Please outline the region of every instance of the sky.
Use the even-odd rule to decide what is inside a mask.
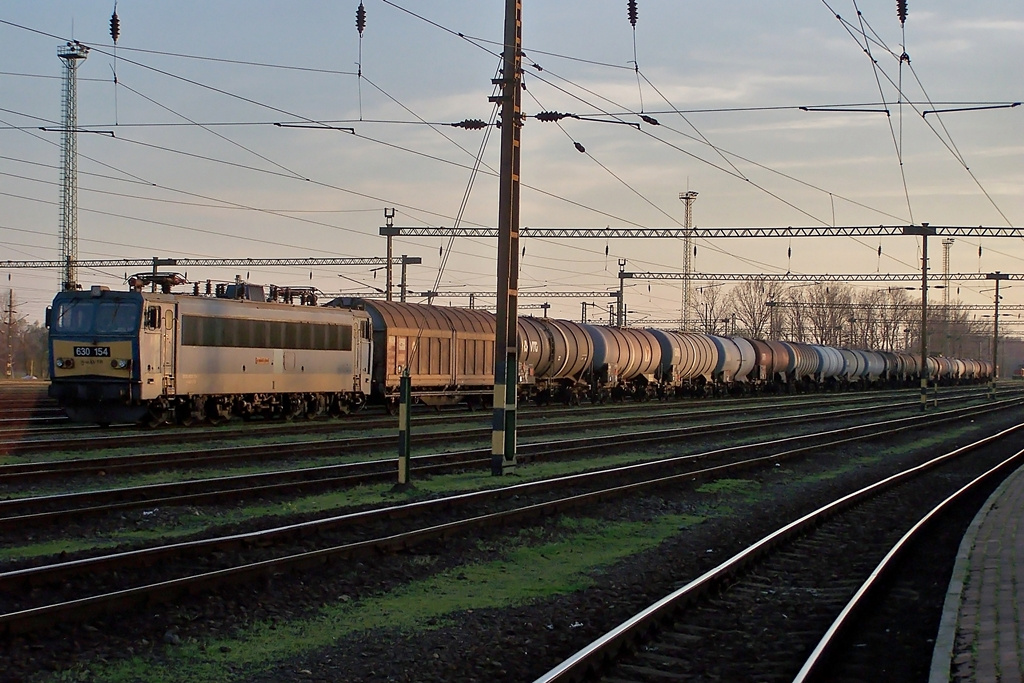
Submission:
[[[495,226],[498,208],[499,131],[451,127],[463,119],[495,120],[492,80],[498,69],[505,3],[498,0],[364,0],[367,24],[359,35],[355,0],[119,2],[120,35],[115,47],[108,32],[113,0],[18,0],[0,4],[0,261],[59,258],[60,133],[40,128],[60,126],[63,67],[56,48],[73,38],[92,48],[78,71],[78,122],[78,160],[79,259],[383,257],[384,208],[395,207],[397,226]],[[523,1],[524,65],[521,225],[540,227],[681,227],[685,218],[680,192],[697,191],[693,224],[704,227],[918,224],[1020,227],[1024,219],[1024,108],[972,109],[1024,101],[1024,4],[1017,0],[910,2],[902,27],[893,0],[835,0],[694,2],[638,0],[636,28],[629,21],[626,0]],[[698,239],[694,269],[701,273],[909,273],[920,269],[918,237]],[[680,272],[682,240],[523,239],[520,304],[540,304],[546,291],[616,291],[619,259],[632,271]],[[438,303],[468,305],[468,293],[495,291],[495,240],[396,237],[393,252],[423,259],[409,270],[410,292],[437,289],[466,295]],[[189,269],[189,281],[232,281],[236,274],[260,284],[313,286],[330,295],[383,288],[385,273],[365,267]],[[950,250],[950,271],[1024,273],[1024,244],[1013,238],[958,238]],[[39,320],[61,281],[56,270],[7,269],[4,287],[13,288],[18,312]],[[625,293],[633,318],[679,319],[680,285],[633,281]],[[124,288],[124,269],[80,271],[79,282]],[[985,283],[965,283],[957,290],[964,304],[990,304],[993,295]],[[552,298],[548,315],[579,319],[581,300]],[[932,274],[942,272],[942,248],[937,239],[929,243]],[[1004,303],[1024,304],[1024,285],[1003,287]],[[551,123],[533,117],[544,110],[580,116]],[[973,109],[921,116],[924,110]]]

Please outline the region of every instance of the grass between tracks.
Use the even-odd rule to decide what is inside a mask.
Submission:
[[[356,600],[341,598],[310,616],[286,621],[268,620],[249,624],[228,638],[189,639],[180,646],[161,646],[148,653],[117,662],[88,661],[53,676],[48,681],[100,680],[113,682],[239,681],[281,670],[297,660],[337,646],[339,642],[374,631],[393,634],[442,628],[457,623],[459,615],[471,610],[508,608],[588,588],[604,567],[651,548],[703,521],[733,515],[738,508],[758,507],[780,492],[750,479],[719,479],[697,486],[699,512],[688,515],[670,514],[639,522],[610,522],[601,519],[562,517],[554,529],[527,528],[519,531],[516,537],[482,550],[498,551],[501,559],[462,565],[383,593]],[[815,479],[838,476],[840,472],[875,462],[881,455],[877,453],[843,462],[830,474],[811,476]],[[290,675],[302,677],[298,669]],[[784,486],[798,482],[791,478]]]
[[[599,519],[562,518],[554,540],[538,540],[536,529],[524,529],[517,538],[493,550],[503,551],[499,560],[463,565],[408,584],[386,593],[325,605],[314,615],[287,621],[262,621],[247,625],[230,638],[187,639],[181,646],[158,646],[149,653],[118,662],[86,661],[43,680],[54,681],[96,680],[111,681],[220,681],[243,680],[271,672],[287,663],[335,646],[347,637],[362,635],[374,629],[407,632],[440,628],[454,623],[464,611],[511,607],[587,588],[601,569],[654,546],[704,520],[731,515],[735,508],[755,506],[780,493],[749,479],[720,479],[702,485],[696,490],[705,496],[701,516],[670,515],[641,522],[610,523]],[[836,477],[842,471],[863,467],[903,448],[873,450],[868,455],[839,462],[835,470],[810,477],[816,479]],[[437,478],[448,491],[453,479],[494,486],[492,479],[476,474]],[[540,464],[519,469],[523,480],[537,476],[552,476]],[[365,495],[395,500],[395,496],[375,487]],[[430,480],[417,481],[418,493],[430,492]],[[544,463],[547,468],[559,463]]]
[[[218,508],[208,507],[197,508],[187,507],[127,511],[120,520],[86,536],[79,534],[63,538],[47,538],[20,544],[8,544],[0,549],[0,563],[19,560],[52,556],[62,553],[92,552],[188,539],[217,533],[221,530],[260,519],[267,528],[275,523],[286,524],[302,516],[343,514],[353,508],[398,504],[437,495],[450,495],[508,485],[509,478],[496,479],[484,471],[414,479],[414,488],[405,493],[393,493],[390,484],[367,486],[289,499]],[[560,461],[538,461],[517,469],[516,481],[525,482],[677,455],[676,446],[670,445],[662,449]],[[910,446],[884,448],[874,452],[869,462],[913,448],[932,445],[952,436],[970,433],[971,427],[966,425],[942,434],[930,434]],[[758,440],[756,435],[746,435],[735,440],[737,444]]]
[[[160,541],[171,542],[214,533],[221,529],[258,520],[266,527],[295,521],[296,517],[341,514],[360,507],[399,504],[439,495],[450,495],[510,485],[510,477],[495,478],[488,472],[475,471],[413,480],[415,487],[404,493],[392,492],[392,483],[372,485],[289,499],[226,507],[139,509],[125,512],[119,521],[107,523],[88,537],[77,534],[62,538],[48,538],[16,545],[10,544],[0,548],[0,562],[57,555],[62,552],[70,553],[105,550],[121,546],[147,544]],[[576,460],[538,462],[519,468],[514,478],[514,484],[658,458],[666,455],[647,452],[622,454]]]
[[[522,530],[516,539],[502,543],[500,560],[459,566],[392,591],[359,600],[326,605],[315,615],[286,622],[259,622],[246,627],[237,637],[186,643],[177,647],[167,646],[156,660],[138,656],[120,663],[83,663],[48,680],[101,680],[113,683],[132,681],[192,682],[243,680],[297,656],[336,645],[344,637],[374,629],[410,631],[440,628],[454,623],[459,613],[469,610],[510,607],[584,589],[594,582],[589,575],[627,556],[651,548],[703,518],[696,516],[670,515],[648,521],[611,523],[597,519],[562,518],[556,530],[558,540],[538,543],[531,529]]]

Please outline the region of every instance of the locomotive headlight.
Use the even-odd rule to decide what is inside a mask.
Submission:
[[[73,359],[63,359],[57,358],[55,362],[56,367],[64,369],[69,369],[74,367],[74,363]]]
[[[115,369],[125,369],[129,367],[132,362],[128,359],[111,359],[111,367]]]

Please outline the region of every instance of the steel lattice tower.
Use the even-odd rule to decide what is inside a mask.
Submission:
[[[955,241],[955,238],[946,238],[941,241],[944,247],[943,260],[944,289],[943,298],[943,305],[946,310],[946,315],[948,315],[948,310],[950,299],[950,250]]]
[[[698,194],[696,191],[679,192],[679,199],[685,203],[683,259],[683,268],[684,278],[682,284],[680,327],[681,331],[689,331],[691,327],[691,320],[690,313],[692,306],[692,295],[691,276],[693,271],[692,262],[693,253],[692,236],[692,206]]]
[[[62,108],[63,122],[61,151],[62,157],[61,209],[60,226],[60,259],[64,266],[62,290],[77,290],[76,264],[78,259],[77,210],[77,69],[80,61],[86,59],[89,49],[76,40],[58,48],[58,56],[65,64],[64,74]]]

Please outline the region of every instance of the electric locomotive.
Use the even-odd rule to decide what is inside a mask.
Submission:
[[[115,422],[186,423],[206,419],[216,422],[235,416],[295,417],[345,413],[362,407],[370,393],[372,345],[370,320],[366,311],[329,309],[263,301],[262,287],[238,286],[220,288],[216,296],[182,295],[165,292],[143,292],[138,285],[127,291],[110,291],[106,286],[58,293],[47,316],[50,344],[50,393],[73,420],[106,424]],[[254,298],[233,298],[249,294]]]

